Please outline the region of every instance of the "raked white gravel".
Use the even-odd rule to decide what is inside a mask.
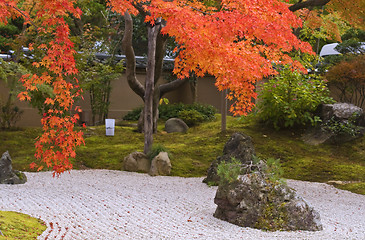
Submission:
[[[312,205],[320,214],[324,230],[316,232],[299,231],[291,232],[267,232],[255,229],[239,227],[212,217],[215,210],[214,198],[217,188],[208,186],[202,182],[202,178],[160,177],[151,177],[147,175],[120,171],[98,170],[85,170],[62,174],[59,178],[53,178],[51,172],[27,173],[28,183],[21,185],[0,185],[0,210],[21,212],[46,221],[47,229],[38,239],[48,239],[90,240],[99,239],[103,240],[146,239],[212,239],[216,240],[231,239],[281,239],[313,239],[334,240],[355,239],[361,240],[365,239],[365,196],[337,189],[327,184],[288,180],[288,185],[292,187]]]

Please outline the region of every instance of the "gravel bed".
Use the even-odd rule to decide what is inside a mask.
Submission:
[[[64,173],[58,178],[53,178],[51,172],[27,173],[28,183],[21,185],[0,185],[0,210],[21,212],[44,220],[47,226],[46,230],[38,239],[67,239],[71,240],[98,239],[106,240],[143,239],[254,239],[339,239],[365,239],[365,196],[337,189],[327,184],[288,180],[288,185],[297,190],[300,195],[320,213],[324,230],[315,232],[302,231],[288,232],[267,232],[250,228],[243,228],[220,220],[213,217],[216,206],[213,202],[217,187],[209,187],[201,182],[203,178],[159,177],[151,177],[147,175],[120,171],[98,170],[88,170],[78,171],[74,170],[69,173]]]

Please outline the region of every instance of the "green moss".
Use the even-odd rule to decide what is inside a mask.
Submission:
[[[348,190],[352,192],[365,195],[365,182],[362,182],[358,183],[351,183],[343,185],[336,186],[339,188],[344,190]]]
[[[205,176],[212,161],[222,154],[224,145],[234,132],[243,132],[252,137],[258,158],[264,159],[275,158],[280,160],[286,178],[310,181],[326,182],[332,180],[365,182],[365,137],[342,145],[332,145],[324,144],[316,146],[311,146],[304,143],[301,139],[304,130],[293,129],[277,131],[257,124],[254,116],[242,117],[240,122],[237,118],[227,117],[227,131],[223,133],[220,131],[221,123],[221,118],[219,114],[214,121],[203,123],[198,126],[190,128],[187,134],[176,133],[168,134],[164,131],[164,121],[159,122],[158,131],[154,136],[154,144],[160,144],[166,147],[172,155],[172,176],[195,177]],[[76,157],[73,161],[75,169],[91,168],[121,170],[124,157],[135,151],[143,151],[144,135],[137,132],[131,121],[115,127],[115,137],[105,136],[105,126],[89,127],[84,130],[85,136],[85,145],[78,148]],[[8,149],[13,161],[13,168],[22,171],[30,171],[29,164],[34,161],[34,147],[35,139],[42,131],[38,128],[26,128],[18,131],[0,131],[0,139],[2,143],[0,151],[4,152]],[[365,186],[360,184],[356,188],[359,193]],[[354,189],[351,185],[342,188]]]
[[[3,239],[25,239],[23,240],[31,239],[35,239],[45,231],[46,227],[43,221],[29,216],[29,215],[13,212],[0,211],[0,229],[4,236],[0,236],[0,240]]]

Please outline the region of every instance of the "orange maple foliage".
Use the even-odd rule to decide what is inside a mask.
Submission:
[[[0,0],[0,19],[4,24],[9,17],[20,16],[25,17],[26,23],[34,24],[34,22],[41,24],[35,26],[38,36],[45,36],[51,40],[47,43],[36,46],[47,53],[40,62],[35,62],[34,66],[38,67],[42,66],[46,70],[40,75],[35,74],[23,76],[21,80],[26,90],[18,95],[20,100],[30,100],[29,92],[37,89],[37,85],[45,83],[49,84],[53,87],[53,91],[56,96],[52,99],[48,98],[44,103],[52,107],[44,115],[41,121],[43,125],[43,135],[39,137],[36,143],[36,158],[41,160],[48,167],[52,167],[54,176],[73,168],[69,158],[75,157],[75,147],[83,143],[82,131],[75,130],[74,127],[79,117],[70,113],[73,109],[74,97],[81,95],[77,85],[77,79],[71,77],[78,72],[75,66],[73,44],[69,38],[69,27],[63,18],[69,14],[79,17],[81,13],[80,9],[74,8],[75,0],[48,0],[26,1],[18,7],[18,1]],[[29,16],[26,8],[31,6],[36,16]],[[44,164],[31,163],[31,167],[38,167],[38,171],[43,168]],[[31,49],[35,46],[30,46]]]
[[[309,44],[301,42],[292,34],[292,28],[301,27],[301,20],[288,10],[288,5],[278,0],[254,0],[250,1],[234,0],[223,0],[219,2],[219,8],[207,7],[200,1],[192,0],[177,0],[173,1],[155,0],[148,2],[142,1],[111,0],[110,4],[114,10],[122,14],[126,11],[136,14],[138,10],[134,6],[142,6],[147,13],[146,21],[154,25],[154,20],[160,18],[166,20],[166,26],[161,29],[162,33],[172,36],[179,45],[179,54],[175,61],[174,73],[181,78],[187,77],[192,70],[199,76],[206,74],[216,76],[216,85],[219,90],[230,89],[228,98],[236,101],[230,110],[238,116],[247,113],[253,106],[252,98],[256,98],[255,83],[262,78],[276,73],[273,67],[273,63],[292,64],[294,68],[299,68],[300,64],[294,61],[288,56],[289,52],[295,49],[305,52],[312,52]]]
[[[326,10],[330,12],[338,12],[342,19],[343,19],[353,26],[364,30],[365,28],[365,0],[354,0],[350,1],[338,0],[331,0],[327,6],[326,5]]]
[[[365,30],[365,0],[355,0],[351,1],[337,0],[330,0],[328,3],[319,8],[310,8],[310,7],[301,9],[296,12],[299,17],[305,21],[307,27],[313,31],[318,31],[319,29],[326,38],[341,42],[340,29],[344,25],[350,25],[353,27]]]

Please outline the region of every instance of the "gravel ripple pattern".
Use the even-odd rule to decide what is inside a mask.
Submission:
[[[64,173],[58,178],[53,178],[51,172],[26,173],[29,182],[22,185],[0,185],[0,210],[21,212],[46,221],[47,229],[38,239],[92,240],[165,239],[242,239],[246,240],[253,239],[339,239],[365,239],[365,196],[337,189],[327,184],[288,180],[288,185],[298,191],[300,195],[320,213],[324,230],[316,232],[301,231],[289,232],[267,232],[255,229],[240,227],[212,217],[215,210],[214,197],[218,187],[209,187],[202,182],[202,178],[163,177],[151,177],[145,174],[104,170],[88,170],[78,171],[74,170],[70,173]]]

